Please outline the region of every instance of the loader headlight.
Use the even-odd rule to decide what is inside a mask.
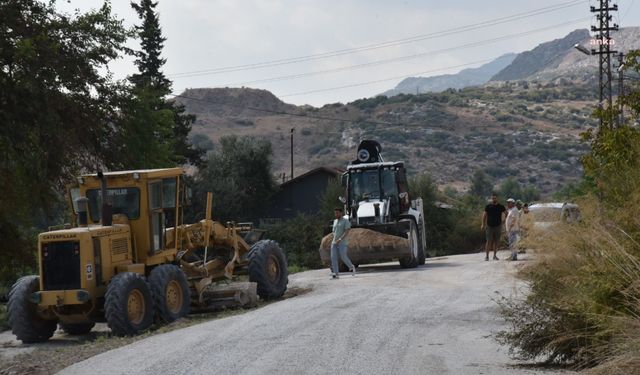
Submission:
[[[367,149],[362,149],[358,151],[358,160],[361,162],[365,162],[369,159],[370,155],[370,154]]]

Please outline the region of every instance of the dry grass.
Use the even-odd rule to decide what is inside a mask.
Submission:
[[[503,343],[510,345],[512,353],[521,358],[543,360],[555,363],[568,363],[578,368],[589,368],[592,374],[640,373],[640,245],[636,239],[640,228],[637,216],[619,213],[609,216],[592,200],[586,200],[581,203],[585,220],[580,224],[559,226],[550,233],[532,233],[528,240],[529,245],[536,244],[538,261],[520,272],[520,276],[527,282],[529,290],[526,298],[520,300],[504,299],[500,301],[503,315],[510,324],[510,329],[499,334],[498,339]],[[635,214],[639,211],[633,207],[625,207]]]

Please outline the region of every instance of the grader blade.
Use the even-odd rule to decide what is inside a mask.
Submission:
[[[257,283],[253,282],[233,282],[235,283],[216,285],[210,285],[205,288],[200,295],[201,301],[200,308],[209,310],[210,309],[217,310],[222,308],[237,307],[253,307],[257,305]]]
[[[349,231],[347,238],[348,244],[348,256],[354,264],[369,263],[374,259],[382,260],[397,257],[406,254],[410,251],[409,242],[406,238],[381,233],[373,230],[362,228],[354,228]],[[331,243],[333,238],[333,234],[328,234],[322,240],[320,247],[320,254],[323,264],[329,265],[331,261],[330,255]]]

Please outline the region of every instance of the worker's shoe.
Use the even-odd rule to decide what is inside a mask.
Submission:
[[[352,274],[352,276],[355,276],[356,274],[356,269],[355,265],[353,265],[351,270]]]
[[[332,273],[332,279],[339,279],[339,275],[335,273]]]
[[[493,260],[499,260],[499,259],[494,253]]]
[[[489,261],[489,257],[488,255],[485,257],[485,261]]]

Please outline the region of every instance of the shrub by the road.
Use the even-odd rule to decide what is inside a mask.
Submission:
[[[530,289],[523,299],[505,299],[501,301],[502,313],[510,325],[510,329],[499,334],[500,341],[511,346],[513,355],[530,360],[543,357],[552,362],[573,364],[577,367],[596,367],[596,373],[617,373],[624,374],[637,373],[640,367],[640,245],[637,241],[638,231],[628,232],[624,227],[612,220],[601,220],[596,206],[582,201],[584,222],[573,225],[564,225],[545,235],[534,235],[538,252],[536,264],[525,268],[520,275],[526,281]],[[631,209],[640,209],[639,193]],[[640,227],[640,219],[631,224]]]
[[[314,216],[300,215],[295,218],[269,228],[267,234],[269,238],[278,242],[287,256],[288,264],[291,270],[295,271],[307,269],[322,268],[318,249],[322,238],[322,226],[329,223]]]

